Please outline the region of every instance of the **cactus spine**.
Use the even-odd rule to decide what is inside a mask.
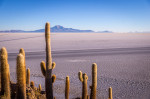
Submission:
[[[30,69],[28,67],[27,71],[27,75],[26,78],[27,76],[26,82],[27,86],[30,86]]]
[[[88,75],[87,77],[86,73],[82,74],[81,70],[78,74],[79,79],[82,83],[82,99],[87,99],[88,97],[88,92],[87,85]]]
[[[26,77],[25,74],[26,76],[25,64],[24,59],[25,61],[24,57],[25,58],[22,54],[19,54],[17,57],[17,87],[18,85],[17,92],[17,99],[26,99]]]
[[[69,94],[70,84],[69,75],[68,77],[67,75],[66,80],[65,93],[65,99],[69,99]]]
[[[0,98],[4,97],[6,99],[10,99],[11,95],[9,94],[11,93],[10,90],[10,74],[9,70],[8,57],[7,51],[5,47],[4,46],[1,50],[1,91],[2,97],[0,97]]]
[[[92,65],[92,81],[91,92],[90,99],[96,99],[96,95],[97,81],[97,65],[98,64],[94,63]]]
[[[109,99],[113,99],[112,94],[112,89],[113,88],[109,87]]]

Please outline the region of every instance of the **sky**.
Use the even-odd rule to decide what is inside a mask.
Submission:
[[[46,22],[50,22],[51,26],[52,27],[56,25],[60,25],[63,26],[67,28],[72,28],[86,30],[102,31],[106,30],[116,32],[134,32],[138,31],[139,32],[150,31],[150,0],[0,0],[0,30],[32,30],[43,29]]]

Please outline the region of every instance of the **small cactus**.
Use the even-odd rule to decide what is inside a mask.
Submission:
[[[2,96],[0,98],[10,99],[11,95],[10,88],[10,74],[9,70],[8,57],[7,51],[5,47],[4,46],[1,50],[1,56],[0,54],[1,58],[1,87],[2,85],[1,90],[1,94]]]
[[[96,99],[96,95],[97,81],[97,65],[98,64],[94,63],[92,65],[92,81],[91,92],[90,99]]]
[[[39,88],[38,88],[41,93],[42,90],[41,83],[40,85],[39,83]]]
[[[109,98],[107,99],[113,99],[112,93],[112,89],[113,88],[109,87]]]
[[[35,89],[35,86],[33,81],[30,82],[30,87],[33,89]]]
[[[69,76],[67,76],[66,79],[65,92],[65,99],[69,99],[69,96],[70,84]]]
[[[82,99],[87,99],[88,98],[88,94],[87,83],[88,77],[85,72],[83,75],[81,71],[78,73],[79,79],[82,83]]]
[[[27,86],[30,86],[30,69],[28,67],[27,72],[26,78],[27,76],[26,81]]]
[[[24,61],[24,56],[21,54],[20,53],[17,57],[17,87],[18,85],[17,92],[17,99],[26,99],[26,75],[25,77],[26,73]]]

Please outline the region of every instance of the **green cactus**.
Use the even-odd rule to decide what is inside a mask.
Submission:
[[[109,98],[107,99],[113,99],[112,93],[112,89],[113,88],[109,87]]]
[[[91,92],[90,99],[96,99],[96,95],[97,81],[97,65],[98,64],[94,63],[92,65],[92,81]]]
[[[85,72],[83,75],[81,71],[79,71],[78,75],[79,79],[82,83],[82,99],[87,99],[88,98],[88,94],[87,83],[88,77]]]
[[[30,86],[30,69],[28,68],[27,70],[26,81],[27,86]]]
[[[10,99],[11,95],[10,88],[10,74],[9,70],[8,57],[7,51],[5,47],[2,47],[1,52],[1,94],[2,96],[0,98],[2,99],[2,98],[6,99]]]
[[[26,75],[25,77],[26,73],[25,66],[24,62],[25,64],[24,59],[25,57],[21,54],[20,53],[17,57],[17,71],[16,69],[17,73],[17,88],[18,86],[17,91],[17,99],[26,99]]]
[[[69,76],[67,76],[66,79],[65,92],[65,99],[69,99],[69,96],[70,84]]]
[[[33,89],[35,89],[34,81],[31,81],[30,83],[30,87]]]

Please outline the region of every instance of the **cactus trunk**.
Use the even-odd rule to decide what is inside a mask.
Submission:
[[[65,93],[65,99],[69,99],[69,94],[70,84],[69,75],[68,77],[67,75],[66,80]]]
[[[97,65],[98,64],[94,63],[92,65],[92,81],[91,92],[90,99],[96,99],[96,95],[97,81]]]
[[[3,47],[1,50],[1,93],[5,98],[6,99],[10,99],[11,95],[10,94],[10,76],[9,67],[8,60],[8,56],[6,48]]]
[[[46,46],[46,75],[45,82],[46,96],[47,99],[53,99],[53,95],[52,80],[51,78],[52,74],[52,61],[51,52],[50,37],[50,24],[48,23],[47,22],[45,28],[45,32]]]
[[[21,54],[20,53],[17,57],[17,87],[18,85],[17,92],[17,99],[26,99],[26,73],[24,61],[24,56]]]

